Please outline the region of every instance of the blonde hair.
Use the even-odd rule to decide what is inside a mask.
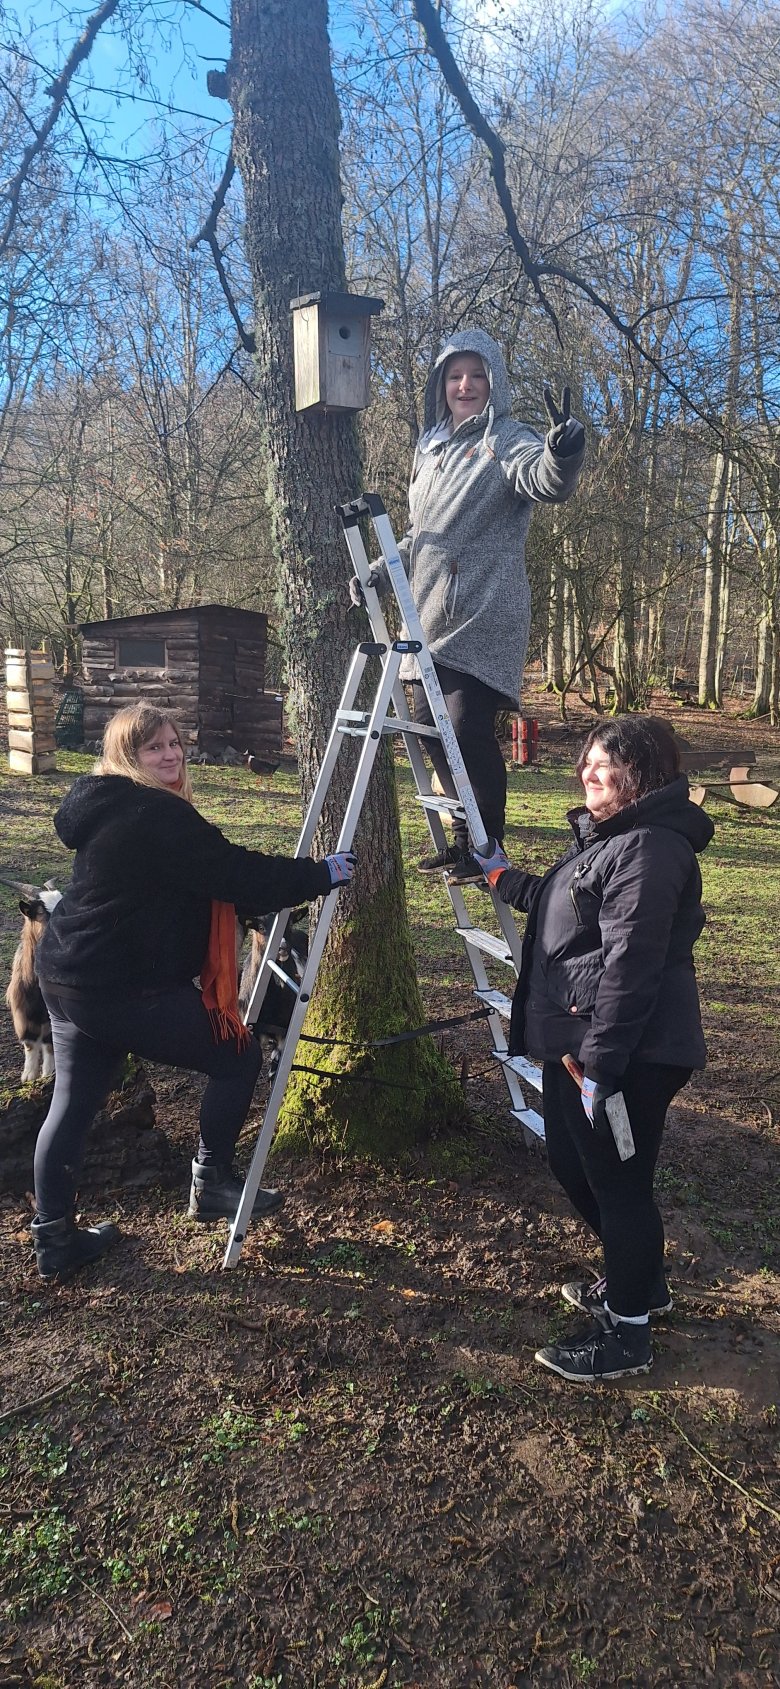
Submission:
[[[142,702],[120,709],[107,723],[104,731],[101,755],[95,766],[94,773],[101,775],[119,775],[129,778],[139,785],[170,791],[192,803],[193,795],[185,749],[180,730],[170,715]],[[138,763],[138,751],[164,726],[171,726],[177,737],[184,756],[179,784],[175,787],[166,785]]]

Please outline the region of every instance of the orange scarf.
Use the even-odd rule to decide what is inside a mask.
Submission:
[[[236,950],[236,917],[234,905],[215,899],[212,903],[211,922],[207,955],[200,974],[202,997],[211,1021],[215,1040],[220,1041],[235,1036],[239,1050],[245,1048],[252,1034],[242,1022],[239,1013]]]

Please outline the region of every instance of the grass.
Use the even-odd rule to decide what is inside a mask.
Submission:
[[[704,997],[713,999],[714,1014],[723,1013],[724,987],[750,991],[750,1000],[739,1007],[747,1023],[776,1023],[780,965],[776,920],[777,865],[780,860],[780,815],[773,811],[748,813],[713,797],[707,806],[716,826],[715,839],[701,859],[708,921],[695,954]],[[71,859],[54,832],[50,818],[75,776],[92,768],[92,757],[59,751],[57,775],[27,779],[0,768],[0,815],[3,827],[2,863],[6,871],[38,881],[51,877],[64,881]],[[234,841],[249,848],[283,853],[294,849],[301,818],[296,776],[280,770],[270,787],[258,790],[256,777],[244,769],[206,766],[192,769],[198,807]],[[409,768],[399,760],[397,776],[407,875],[407,900],[423,991],[437,991],[468,979],[462,949],[448,921],[438,880],[417,874],[414,863],[426,847],[426,831]],[[567,769],[509,770],[506,848],[513,863],[542,872],[566,846],[569,837],[565,816],[577,793]],[[12,917],[2,941],[2,961],[8,967],[15,943],[15,894],[0,886],[0,911]],[[481,922],[490,909],[481,891],[468,891],[469,904]],[[507,976],[497,968],[498,983]]]

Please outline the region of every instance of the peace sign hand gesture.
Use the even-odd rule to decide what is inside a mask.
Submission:
[[[569,386],[564,386],[561,396],[560,405],[555,400],[549,386],[544,388],[544,403],[552,425],[547,436],[547,443],[554,454],[561,457],[573,456],[581,452],[584,446],[585,434],[583,425],[571,417],[570,390]]]

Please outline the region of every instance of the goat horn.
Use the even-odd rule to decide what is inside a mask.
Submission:
[[[5,874],[0,872],[0,883],[4,884],[8,886],[19,894],[27,899],[32,899],[40,896],[40,888],[28,882],[22,882]]]

